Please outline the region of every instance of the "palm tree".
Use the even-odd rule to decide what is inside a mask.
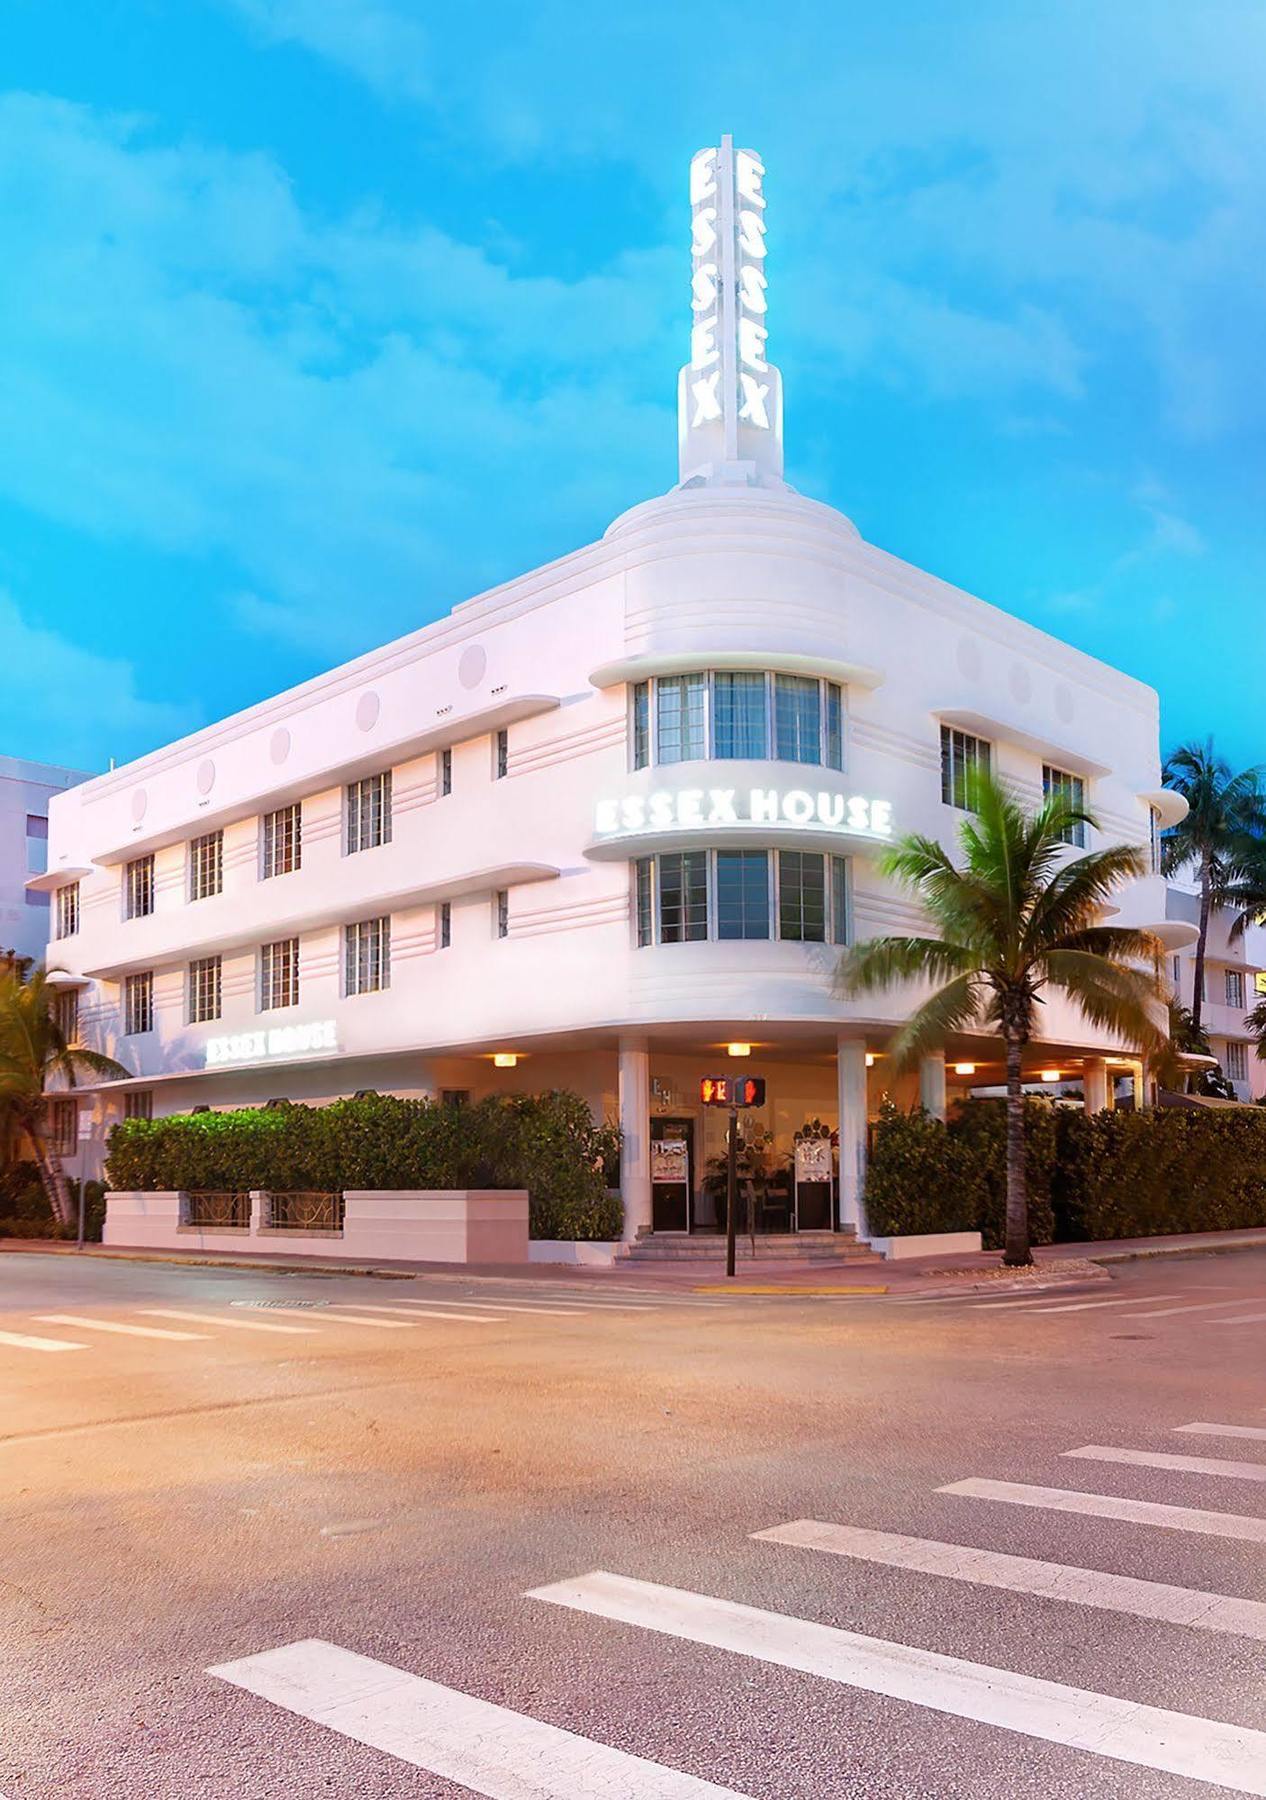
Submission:
[[[916,979],[938,984],[897,1033],[889,1049],[898,1069],[943,1046],[954,1032],[992,1026],[1004,1039],[1007,1077],[1005,1264],[1022,1267],[1032,1262],[1024,1165],[1022,1063],[1046,986],[1066,992],[1091,1024],[1152,1055],[1163,1043],[1166,995],[1155,969],[1161,945],[1149,932],[1097,922],[1118,886],[1145,873],[1142,851],[1123,845],[1069,858],[1066,847],[1078,826],[1095,824],[1091,816],[1057,792],[1029,817],[990,772],[981,770],[971,778],[967,798],[972,809],[959,828],[964,867],[960,869],[940,843],[922,835],[908,836],[879,854],[879,872],[914,890],[939,936],[877,938],[844,952],[837,971],[836,990],[848,996]]]
[[[1163,781],[1188,801],[1186,818],[1166,833],[1162,841],[1162,871],[1169,876],[1191,867],[1199,884],[1199,910],[1192,1013],[1196,1027],[1201,1026],[1206,949],[1211,910],[1221,904],[1238,905],[1242,915],[1252,907],[1250,895],[1236,891],[1252,880],[1254,864],[1260,869],[1262,835],[1266,830],[1266,797],[1261,790],[1259,766],[1234,774],[1226,760],[1215,752],[1212,740],[1181,745],[1166,758]]]
[[[80,1072],[107,1078],[125,1078],[130,1072],[109,1056],[68,1043],[57,1022],[51,1003],[53,995],[43,968],[37,968],[26,980],[17,966],[0,967],[0,1161],[11,1160],[24,1140],[30,1145],[53,1216],[66,1228],[73,1222],[69,1186],[58,1155],[50,1145],[46,1128],[47,1089],[51,1078],[59,1079],[67,1088],[75,1088]]]

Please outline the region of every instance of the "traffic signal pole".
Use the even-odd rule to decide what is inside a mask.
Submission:
[[[736,1273],[737,1154],[737,1128],[738,1108],[732,1104],[729,1111],[729,1127],[727,1161],[726,1278],[734,1278]]]

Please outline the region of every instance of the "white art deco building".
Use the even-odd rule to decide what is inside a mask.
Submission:
[[[623,1126],[626,1233],[714,1229],[704,1173],[723,1146],[724,1117],[698,1107],[699,1078],[737,1068],[766,1077],[767,1103],[756,1119],[771,1167],[791,1166],[797,1133],[816,1120],[839,1133],[835,1188],[769,1180],[767,1228],[857,1223],[867,1126],[885,1092],[930,1103],[1001,1079],[1000,1044],[965,1036],[908,1082],[894,1082],[884,1051],[911,995],[834,999],[829,981],[839,944],[920,923],[915,907],[876,875],[876,847],[911,829],[954,841],[967,766],[985,759],[1033,802],[1054,784],[1083,793],[1107,840],[1150,846],[1184,804],[1160,788],[1157,694],[1148,687],[864,541],[848,518],[785,484],[780,380],[767,355],[766,208],[760,159],[726,141],[692,160],[692,352],[679,380],[680,482],[615,519],[599,541],[461,604],[420,631],[54,798],[50,811],[51,967],[63,971],[66,1022],[135,1073],[58,1105],[59,1132],[75,1173],[99,1167],[105,1130],[115,1117],[383,1091],[449,1098],[568,1086]],[[1030,1056],[1032,1079],[1082,1088],[1095,1107],[1131,1068],[1116,1046],[1055,998]],[[1190,940],[1156,872],[1120,895],[1118,921],[1157,929],[1173,949]]]

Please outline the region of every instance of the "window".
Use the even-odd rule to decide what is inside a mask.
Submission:
[[[440,1103],[444,1106],[460,1109],[469,1105],[471,1097],[470,1090],[454,1089],[440,1089]]]
[[[656,758],[663,765],[705,757],[707,677],[703,673],[661,678],[656,683]]]
[[[1173,984],[1176,992],[1180,989],[1181,981],[1181,960],[1179,956],[1175,955],[1172,960]]]
[[[1225,972],[1225,1002],[1228,1007],[1243,1010],[1245,1001],[1245,984],[1243,971],[1228,969]]]
[[[719,939],[768,939],[770,934],[769,854],[765,851],[717,851],[716,856],[716,934]]]
[[[79,994],[76,989],[55,991],[52,1010],[54,1022],[63,1039],[67,1045],[73,1045],[78,1041],[79,1029]]]
[[[504,728],[497,731],[495,738],[495,757],[494,778],[499,779],[505,778],[508,773],[508,730]]]
[[[451,748],[444,748],[439,753],[439,762],[438,781],[439,793],[441,797],[448,796],[452,793],[453,769],[453,754]]]
[[[821,685],[817,680],[798,676],[776,675],[774,685],[775,755],[779,760],[816,764],[822,762],[821,715]]]
[[[78,1123],[78,1103],[72,1099],[56,1098],[47,1103],[47,1128],[52,1152],[59,1157],[67,1157],[75,1154],[77,1147]]]
[[[189,899],[194,901],[220,894],[223,883],[223,831],[215,831],[192,839],[189,849]]]
[[[1160,821],[1159,813],[1155,807],[1149,807],[1149,835],[1151,872],[1156,874],[1161,872],[1161,852]]]
[[[1244,1082],[1247,1078],[1247,1058],[1246,1045],[1241,1041],[1229,1040],[1227,1044],[1226,1061],[1226,1073],[1229,1079],[1236,1082]]]
[[[49,897],[47,893],[26,889],[24,893],[24,902],[27,907],[47,908],[49,904]]]
[[[649,683],[642,682],[634,685],[632,697],[632,721],[633,767],[638,769],[648,766],[650,758],[649,701]]]
[[[766,676],[758,672],[746,673],[719,672],[713,677],[714,713],[714,755],[720,759],[765,759],[768,755],[768,744]]]
[[[129,920],[153,914],[155,902],[155,857],[151,854],[129,861],[126,866],[125,879],[125,918]]]
[[[188,1023],[201,1023],[219,1019],[221,1015],[222,971],[222,959],[218,954],[191,961],[188,971],[187,998]]]
[[[73,882],[58,888],[56,892],[56,937],[60,939],[75,935],[79,928],[80,902],[79,882]]]
[[[778,855],[779,875],[779,935],[783,940],[826,942],[826,907],[825,858],[820,852],[780,851]]]
[[[140,973],[126,976],[124,980],[124,1035],[137,1035],[150,1032],[154,1027],[153,971]]]
[[[298,938],[289,938],[261,946],[259,972],[260,976],[259,999],[260,1010],[271,1010],[297,1005],[299,997]]]
[[[495,895],[495,925],[497,937],[501,939],[507,938],[509,934],[509,901],[508,890],[498,890]]]
[[[385,916],[346,926],[344,931],[345,949],[345,991],[348,997],[388,989],[390,982],[390,918]]]
[[[1043,769],[1043,792],[1046,799],[1059,798],[1073,808],[1084,809],[1085,803],[1084,781],[1081,777],[1044,764]],[[1060,841],[1081,848],[1085,847],[1085,825],[1079,822],[1060,834]]]
[[[953,728],[941,726],[942,798],[944,803],[963,809],[967,808],[967,786],[969,771],[988,771],[990,764],[990,747],[987,742]]]
[[[653,858],[642,858],[635,863],[635,917],[637,946],[643,947],[654,942]]]
[[[838,770],[843,770],[843,691],[837,683],[825,683],[826,707],[826,737],[825,760],[826,766]]]
[[[33,875],[42,874],[47,871],[48,818],[44,816],[27,814],[26,819],[26,833],[27,873]]]
[[[832,904],[832,922],[831,941],[842,946],[850,941],[849,864],[845,858],[831,857]]]
[[[262,850],[261,867],[263,880],[299,870],[301,866],[302,850],[301,824],[302,820],[300,803],[294,803],[266,814],[262,823]]]
[[[128,1090],[124,1096],[124,1119],[137,1119],[150,1120],[153,1116],[153,1090]]]
[[[437,920],[437,940],[438,948],[443,949],[451,947],[452,937],[452,911],[451,902],[444,901],[439,904]]]
[[[660,942],[667,943],[702,940],[708,937],[707,874],[708,853],[704,850],[664,854],[658,858]]]
[[[392,774],[389,770],[349,784],[346,790],[346,847],[349,854],[390,843],[392,838],[391,806],[392,798]]]

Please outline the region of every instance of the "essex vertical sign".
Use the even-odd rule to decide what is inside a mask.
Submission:
[[[752,473],[779,481],[782,473],[781,380],[768,359],[765,166],[755,151],[735,148],[727,135],[720,144],[697,152],[690,167],[692,255],[690,359],[679,378],[679,436],[682,480],[701,474],[739,480]]]

